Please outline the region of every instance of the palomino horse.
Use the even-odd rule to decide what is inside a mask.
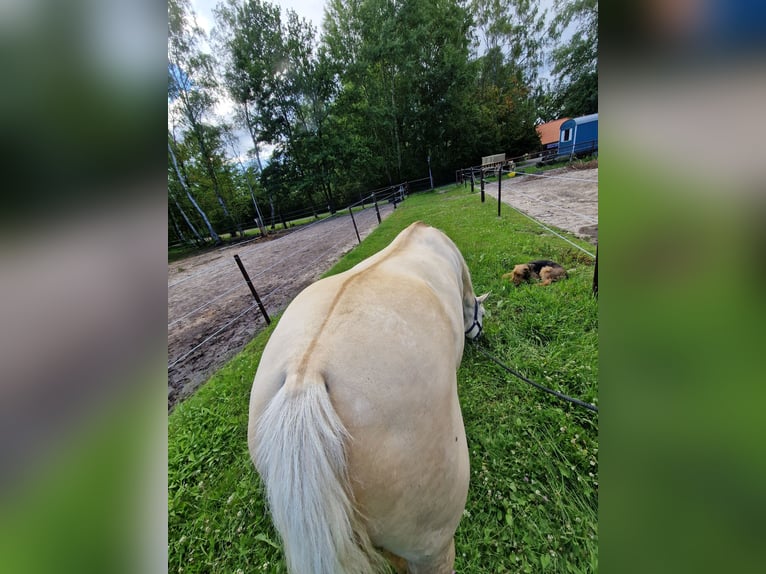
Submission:
[[[442,232],[417,221],[399,234],[388,247],[343,273],[316,282],[299,294],[286,310],[263,353],[252,388],[248,437],[250,453],[265,486],[274,524],[282,539],[289,572],[299,574],[375,573],[385,569],[384,555],[401,572],[442,574],[452,572],[455,554],[453,537],[465,506],[469,480],[468,451],[457,391],[456,372],[462,358],[465,337],[476,338],[482,331],[484,297],[475,297],[469,271],[457,246]]]

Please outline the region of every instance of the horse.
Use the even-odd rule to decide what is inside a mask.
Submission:
[[[386,571],[388,562],[399,572],[418,574],[451,574],[455,562],[454,536],[465,507],[470,475],[468,449],[458,396],[456,372],[462,359],[465,338],[474,339],[482,333],[485,295],[475,296],[468,267],[457,246],[443,232],[417,221],[405,229],[384,249],[345,272],[315,282],[299,294],[286,309],[265,348],[253,382],[249,408],[248,449],[265,488],[272,521],[281,538],[289,572],[299,574],[372,573]]]

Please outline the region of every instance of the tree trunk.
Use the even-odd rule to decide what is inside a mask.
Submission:
[[[221,206],[225,215],[231,220],[240,236],[244,236],[241,226],[237,220],[230,213],[222,196],[219,182],[213,165],[212,165],[204,139],[204,135],[200,129],[200,127],[197,123],[194,127],[194,132],[203,157],[206,169],[213,184],[213,190],[219,203]]]
[[[255,134],[255,127],[252,122],[247,107],[246,102],[243,106],[245,119],[247,126],[249,132],[254,146],[254,150],[258,167],[259,173],[261,173],[263,169],[258,148],[258,140]],[[253,189],[246,171],[245,172],[245,176],[250,192],[253,203],[255,208],[258,225],[261,233],[264,238],[267,234],[267,231],[264,220],[255,197]]]
[[[216,245],[220,244],[222,240],[215,231],[206,214],[195,200],[179,168],[175,154],[169,141],[168,143],[168,148],[173,164],[181,185],[192,204],[203,219],[210,235]]]
[[[397,176],[400,181],[402,178],[402,158],[400,140],[400,136],[398,128],[398,122],[396,110],[395,92],[394,82],[395,78],[392,70],[391,77],[391,111],[394,134],[395,147],[397,156]]]
[[[275,228],[275,204],[273,195],[269,195],[269,200],[271,211],[271,229],[274,230]]]
[[[178,210],[181,214],[183,218],[187,225],[194,235],[196,239],[196,243],[198,247],[204,246],[204,241],[200,234],[183,209],[174,194],[170,193],[171,196]],[[172,216],[172,210],[171,213]]]
[[[193,245],[192,241],[188,240],[182,231],[179,227],[176,217],[173,213],[172,209],[169,209],[170,218],[172,222],[174,230],[178,239],[184,244],[189,245]]]
[[[264,237],[268,234],[264,223],[263,218],[254,194],[254,191],[247,175],[245,172],[245,177],[248,185],[253,203],[255,208],[257,224],[261,233]]]

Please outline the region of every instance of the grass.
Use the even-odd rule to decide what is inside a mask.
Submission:
[[[584,573],[597,571],[598,430],[597,415],[543,393],[504,374],[468,343],[457,378],[471,461],[471,484],[464,516],[456,534],[457,573],[534,572]],[[412,195],[368,237],[327,273],[339,273],[384,247],[411,222],[420,219],[445,231],[461,250],[471,270],[476,294],[491,291],[486,307],[484,348],[507,364],[546,386],[597,404],[597,304],[590,292],[593,268],[591,259],[504,205],[501,219],[493,202],[481,204],[477,193],[471,194],[461,186],[451,186],[432,193]],[[169,572],[285,572],[278,538],[266,513],[258,480],[247,453],[246,434],[249,393],[259,357],[276,322],[256,338],[192,397],[178,406],[169,418]],[[533,285],[514,286],[499,279],[515,264],[538,258],[551,258],[571,270],[569,279],[544,288]]]

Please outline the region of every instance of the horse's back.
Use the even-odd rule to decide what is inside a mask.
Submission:
[[[438,232],[414,226],[407,237],[399,237],[387,249],[346,272],[315,283],[300,294],[286,310],[264,352],[254,383],[251,399],[251,451],[258,439],[253,430],[261,413],[280,389],[297,397],[310,385],[323,384],[337,415],[351,437],[346,446],[348,470],[353,495],[373,543],[409,560],[443,551],[458,523],[465,504],[469,478],[467,446],[457,394],[456,367],[462,353],[463,331],[456,286],[454,256]]]

